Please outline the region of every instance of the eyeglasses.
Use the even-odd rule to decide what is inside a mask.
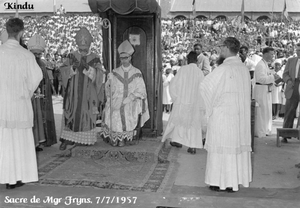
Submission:
[[[226,45],[222,44],[221,45],[217,46],[221,48],[222,47],[226,47]]]
[[[126,56],[128,57],[120,57],[120,60],[125,60],[129,58],[131,56]]]

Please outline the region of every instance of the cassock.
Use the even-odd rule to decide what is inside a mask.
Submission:
[[[255,136],[260,137],[258,138],[264,137],[268,134],[270,134],[272,130],[272,94],[270,90],[269,84],[275,83],[274,82],[274,77],[272,74],[271,70],[270,70],[266,61],[262,59],[263,60],[259,61],[255,68],[254,77],[255,83],[253,93],[253,98],[257,101],[258,105],[256,109],[255,124]]]
[[[41,70],[37,63],[33,54],[21,46],[17,40],[8,39],[4,44],[0,46],[0,96],[1,100],[0,105],[0,183],[16,184],[17,181],[21,181],[24,183],[38,181],[38,176],[36,154],[32,129],[33,125],[33,112],[31,98],[43,77]]]
[[[191,64],[183,66],[181,68],[176,75],[172,80],[170,84],[170,92],[171,98],[173,102],[173,108],[170,116],[165,130],[162,139],[162,143],[169,139],[173,142],[177,142],[188,147],[193,148],[203,148],[202,135],[202,126],[205,125],[205,107],[204,102],[200,93],[200,85],[204,78],[203,72],[199,69],[195,63],[191,63]]]
[[[205,183],[214,186],[218,186],[222,190],[231,187],[237,192],[240,183],[245,187],[249,187],[249,183],[252,179],[251,160],[251,126],[250,121],[251,87],[249,71],[245,65],[241,61],[238,57],[229,57],[218,67],[211,73],[207,75],[201,85],[201,93],[205,102],[206,112],[208,119],[205,149],[208,151],[205,178]]]

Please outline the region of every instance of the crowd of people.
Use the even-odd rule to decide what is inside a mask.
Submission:
[[[214,50],[218,50],[219,43],[226,37],[230,36],[238,38],[242,45],[246,45],[253,52],[259,51],[260,53],[266,45],[274,47],[283,51],[289,53],[291,46],[294,46],[300,40],[300,21],[293,21],[289,22],[261,20],[262,21],[255,21],[249,20],[242,25],[235,22],[235,19],[231,20],[217,19],[213,20],[209,19],[195,20],[188,20],[170,19],[168,20],[162,20],[162,41],[165,60],[172,58],[176,58],[181,54],[185,55],[192,49],[195,42],[200,42],[203,46],[203,50],[209,54]]]
[[[220,51],[219,44],[226,37],[233,36],[238,38],[242,46],[239,55],[249,69],[252,79],[254,72],[255,66],[261,58],[263,49],[269,46],[275,48],[276,62],[273,58],[273,63],[269,63],[273,73],[280,74],[282,76],[285,64],[288,58],[296,56],[295,51],[296,45],[300,40],[300,21],[294,21],[288,22],[263,20],[261,21],[254,21],[248,20],[242,25],[236,24],[235,20],[227,21],[221,19],[211,20],[207,19],[197,20],[190,20],[171,19],[162,21],[163,64],[164,68],[163,80],[164,86],[164,96],[163,103],[166,112],[169,112],[172,102],[169,95],[168,88],[170,82],[173,77],[170,73],[175,75],[180,67],[186,63],[186,56],[187,52],[193,50],[196,42],[201,46],[201,52],[204,65],[203,72],[206,74],[214,69],[218,64],[218,59]],[[272,111],[272,119],[275,119],[283,115],[285,102],[285,97],[283,92],[285,88],[284,83],[279,83],[274,89],[272,93],[272,102],[273,106]],[[203,60],[203,55],[208,58]]]
[[[47,47],[45,52],[50,54],[53,58],[55,54],[62,55],[66,55],[75,50],[76,50],[76,46],[75,37],[77,31],[82,27],[86,27],[91,33],[93,37],[94,41],[91,46],[91,51],[98,54],[101,54],[102,46],[102,38],[100,26],[100,22],[101,18],[96,15],[79,15],[58,15],[38,17],[25,17],[24,20],[25,28],[24,39],[25,45],[27,42],[34,34],[38,33],[45,39]],[[0,18],[0,33],[5,27],[5,23],[9,18]]]

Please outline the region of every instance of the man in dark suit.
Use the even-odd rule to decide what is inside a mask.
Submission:
[[[283,128],[293,128],[293,125],[295,116],[299,101],[299,97],[300,69],[300,43],[296,44],[296,49],[297,57],[293,57],[289,59],[288,59],[283,75],[283,79],[286,84],[285,94],[286,100],[285,108],[286,110],[284,117]],[[287,138],[283,138],[282,142],[287,143]]]

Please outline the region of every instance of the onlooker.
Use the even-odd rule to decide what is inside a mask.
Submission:
[[[250,73],[254,71],[255,70],[255,66],[256,66],[255,62],[251,60],[248,56],[249,55],[248,52],[249,50],[247,46],[242,46],[240,49],[239,54],[243,63],[245,64],[248,69],[249,69]]]
[[[299,94],[300,72],[300,43],[296,44],[296,49],[297,57],[295,57],[289,58],[286,64],[285,69],[283,75],[283,79],[286,85],[285,90],[285,96],[286,100],[285,107],[285,112],[284,117],[283,128],[293,128],[294,120],[299,101]],[[282,142],[287,142],[287,138],[283,138]]]
[[[241,61],[237,54],[239,51],[240,43],[235,37],[227,37],[220,47],[221,51],[220,56],[225,58],[224,62],[211,73],[207,75],[201,85],[200,91],[203,97],[205,104],[208,121],[205,148],[208,152],[205,179],[205,183],[209,185],[211,190],[216,191],[225,190],[229,192],[238,191],[240,184],[249,188],[249,184],[252,180],[251,159],[251,128],[250,119],[251,87],[249,71]]]
[[[52,93],[55,95],[57,95],[54,85],[54,80],[53,82],[54,78],[53,73],[55,67],[55,63],[52,61],[51,56],[48,52],[45,56],[45,60],[46,68],[48,75],[51,85]]]
[[[65,9],[61,3],[59,10],[58,8],[57,10],[57,14],[60,15],[64,15],[66,13]]]
[[[33,113],[31,99],[43,76],[40,68],[36,62],[34,55],[30,52],[22,47],[19,42],[24,32],[24,24],[22,20],[18,18],[12,18],[7,21],[6,28],[8,35],[8,40],[0,46],[0,98],[1,96],[0,110],[0,183],[5,183],[7,189],[12,189],[24,185],[24,183],[38,181],[38,176],[36,154],[32,129],[33,125]]]
[[[210,73],[211,69],[210,70],[210,65],[209,58],[202,53],[202,45],[200,43],[196,43],[194,46],[194,50],[196,53],[198,57],[197,56],[198,61],[197,59],[197,64],[198,68],[200,68],[203,72],[203,73],[205,76]]]
[[[163,74],[163,110],[167,110],[164,112],[169,113],[171,112],[171,106],[172,102],[171,97],[169,91],[169,87],[170,83],[174,76],[172,72],[171,68],[167,68],[165,72],[165,74]]]
[[[61,73],[60,68],[63,64],[63,60],[59,54],[58,56],[57,52],[54,56],[54,62],[53,79],[53,83],[54,87],[56,90],[58,96],[61,95],[63,96],[64,95],[64,91],[65,89],[63,88],[62,77]]]
[[[274,64],[274,72],[272,73],[276,73],[280,77],[282,81],[279,82],[274,84],[274,87],[272,91],[272,112],[273,120],[277,119],[279,117],[279,113],[281,108],[282,102],[282,86],[284,82],[283,83],[282,77],[283,73],[282,64],[282,60],[280,59],[276,59],[273,64]]]

